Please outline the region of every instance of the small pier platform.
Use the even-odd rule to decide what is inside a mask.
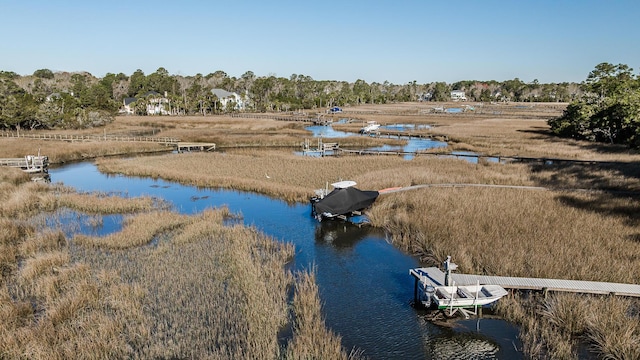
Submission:
[[[307,155],[308,154],[318,154],[321,156],[325,156],[329,154],[335,155],[339,151],[341,150],[338,143],[327,143],[323,142],[321,138],[319,138],[317,143],[317,147],[313,149],[309,140],[305,138],[305,142],[303,144],[303,154]]]
[[[636,297],[640,297],[640,285],[636,284],[631,284],[572,280],[537,278],[514,277],[492,276],[453,273],[450,278],[457,285],[472,285],[478,283],[486,285],[498,285],[508,289],[547,291],[551,291],[598,294]],[[434,286],[443,286],[445,283],[445,273],[436,267],[410,269],[410,274],[415,277],[416,283],[421,280],[429,282]]]
[[[216,143],[210,143],[188,142],[176,142],[175,145],[178,152],[193,151],[212,151],[216,149]]]
[[[3,166],[19,168],[28,173],[47,173],[48,171],[49,161],[47,156],[35,155],[29,155],[22,158],[8,158],[0,159],[0,166]]]

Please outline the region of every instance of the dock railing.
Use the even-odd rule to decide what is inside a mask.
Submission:
[[[174,145],[181,140],[176,138],[168,137],[133,136],[121,135],[84,135],[62,134],[33,134],[21,132],[8,132],[4,131],[0,133],[0,137],[15,138],[24,138],[38,140],[66,141],[71,142],[96,141],[108,141],[131,142],[148,142],[159,143],[167,145]]]

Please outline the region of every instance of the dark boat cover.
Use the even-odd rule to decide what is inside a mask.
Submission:
[[[346,188],[337,188],[332,191],[323,198],[313,203],[314,210],[316,214],[334,216],[347,214],[364,209],[371,205],[379,195],[378,191],[363,191],[350,186]]]

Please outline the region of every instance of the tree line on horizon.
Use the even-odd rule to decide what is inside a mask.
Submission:
[[[626,65],[614,66],[613,75],[607,73],[600,63],[600,76],[590,74],[584,83],[540,83],[536,80],[526,83],[517,78],[504,81],[483,81],[469,80],[452,83],[438,82],[419,84],[415,81],[404,84],[393,84],[387,81],[369,83],[360,79],[353,82],[329,80],[315,80],[309,76],[294,74],[287,78],[273,75],[257,76],[250,70],[239,77],[233,77],[220,70],[205,75],[199,74],[192,76],[172,75],[163,67],[148,75],[138,69],[131,75],[107,73],[102,79],[87,72],[70,73],[39,69],[31,75],[22,76],[12,72],[0,71],[0,129],[35,129],[80,128],[104,125],[113,120],[123,106],[125,99],[135,98],[133,109],[137,115],[146,115],[147,104],[158,94],[166,98],[167,113],[177,115],[206,115],[237,111],[233,106],[224,107],[211,89],[221,89],[239,94],[247,106],[246,111],[265,112],[316,110],[321,111],[329,107],[416,101],[449,102],[451,90],[464,90],[468,101],[477,102],[505,101],[524,102],[572,102],[568,109],[573,113],[563,115],[562,121],[549,123],[556,134],[599,141],[608,134],[600,127],[588,134],[584,132],[584,116],[578,126],[570,126],[578,108],[583,116],[585,107],[581,104],[592,103],[601,81],[611,82],[610,77],[620,76],[639,82]],[[607,138],[621,140],[621,131],[612,131]],[[601,93],[610,101],[616,101],[610,93]],[[619,113],[614,111],[607,119]]]

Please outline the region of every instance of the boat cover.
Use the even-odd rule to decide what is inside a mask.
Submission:
[[[315,213],[325,215],[330,214],[330,216],[334,216],[347,214],[364,209],[371,205],[379,195],[378,191],[363,191],[353,187],[349,187],[345,188],[336,188],[328,194],[322,199],[317,200],[313,205]]]

